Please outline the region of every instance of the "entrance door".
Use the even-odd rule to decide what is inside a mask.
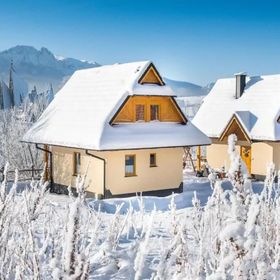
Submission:
[[[247,168],[249,175],[251,174],[251,147],[249,146],[241,146],[240,153],[241,153],[241,157],[245,164]]]

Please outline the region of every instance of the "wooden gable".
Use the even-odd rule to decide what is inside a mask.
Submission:
[[[153,64],[150,64],[149,66],[140,78],[138,82],[140,84],[153,84],[164,85],[162,78]]]
[[[240,141],[244,141],[251,142],[251,140],[250,138],[244,129],[242,125],[235,115],[231,118],[231,119],[221,135],[219,140],[221,141],[226,140],[229,135],[234,134],[236,135],[238,140]]]
[[[187,119],[181,111],[177,104],[172,97],[166,96],[130,96],[124,103],[114,117],[110,123],[113,124],[117,123],[121,123],[136,122],[136,105],[144,105],[144,118],[146,122],[151,121],[151,105],[159,105],[159,121],[164,122],[168,122],[187,123]]]

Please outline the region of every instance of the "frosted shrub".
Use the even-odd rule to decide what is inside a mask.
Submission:
[[[204,207],[195,192],[192,200],[193,208],[177,210],[176,204],[177,198],[175,194],[170,197],[168,212],[162,212],[155,209],[150,212],[145,211],[145,199],[141,196],[131,200],[123,200],[116,207],[114,213],[110,214],[100,212],[101,206],[95,207],[97,202],[85,198],[84,178],[78,177],[76,182],[77,198],[70,192],[69,196],[48,194],[48,186],[43,181],[32,182],[21,192],[17,191],[18,183],[11,184],[6,181],[7,164],[4,173],[4,179],[0,187],[0,279],[152,279],[156,280],[193,279],[280,279],[280,210],[279,183],[275,182],[276,171],[274,165],[268,166],[267,177],[263,191],[259,194],[254,193],[246,171],[235,148],[236,137],[230,138],[230,156],[232,163],[229,169],[229,180],[234,188],[224,191],[221,179],[213,176],[213,192]]]
[[[46,99],[42,97],[37,99],[33,103],[26,99],[22,106],[4,110],[0,110],[0,169],[4,166],[6,162],[9,162],[12,168],[16,168],[20,169],[25,168],[30,168],[32,165],[38,168],[43,166],[41,152],[36,149],[34,145],[29,145],[25,143],[20,142],[23,136],[34,122],[39,118],[41,114],[48,104]]]

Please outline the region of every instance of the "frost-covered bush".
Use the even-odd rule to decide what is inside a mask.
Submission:
[[[6,162],[9,162],[11,167],[20,169],[25,168],[30,168],[32,165],[36,167],[42,167],[42,157],[40,151],[36,150],[35,146],[24,143],[21,142],[22,138],[25,133],[30,127],[39,117],[47,105],[47,101],[45,97],[41,97],[36,99],[32,102],[28,99],[19,107],[15,107],[10,109],[0,110],[0,169],[4,166]]]
[[[202,206],[195,192],[192,202],[193,208],[176,210],[175,195],[170,198],[169,211],[165,212],[157,211],[145,212],[143,197],[137,197],[138,207],[132,207],[132,201],[125,201],[128,205],[126,213],[122,210],[124,204],[118,204],[112,215],[102,212],[102,206],[94,201],[86,199],[82,179],[78,177],[76,185],[78,197],[74,197],[70,191],[68,196],[49,194],[48,187],[43,181],[33,182],[21,192],[17,192],[18,182],[10,185],[4,180],[0,187],[0,279],[152,279],[156,280],[185,279],[280,279],[280,211],[279,184],[274,181],[276,174],[273,164],[269,166],[264,188],[261,194],[253,193],[247,174],[232,147],[230,151],[232,160],[229,176],[233,189],[224,191],[220,180],[213,177],[213,192],[205,206]]]

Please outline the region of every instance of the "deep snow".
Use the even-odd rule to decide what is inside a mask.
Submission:
[[[165,211],[169,211],[169,207],[172,195],[166,197],[146,196],[140,197],[138,193],[138,196],[134,196],[129,198],[118,198],[99,200],[90,202],[90,206],[95,210],[99,209],[103,212],[111,214],[114,214],[117,208],[122,205],[120,213],[126,214],[130,206],[131,205],[135,211],[139,211],[141,206],[139,204],[139,200],[142,200],[145,212],[150,212],[154,210],[154,209],[165,212]],[[177,210],[192,207],[192,199],[194,195],[195,190],[197,197],[200,201],[202,206],[206,204],[208,199],[211,195],[213,191],[210,185],[208,178],[198,177],[194,176],[191,172],[185,171],[183,176],[184,180],[183,192],[174,194],[174,198]],[[262,190],[264,185],[262,181],[253,182],[253,191],[256,193],[260,193]],[[223,190],[227,190],[232,189],[230,182],[225,179],[222,183]]]

